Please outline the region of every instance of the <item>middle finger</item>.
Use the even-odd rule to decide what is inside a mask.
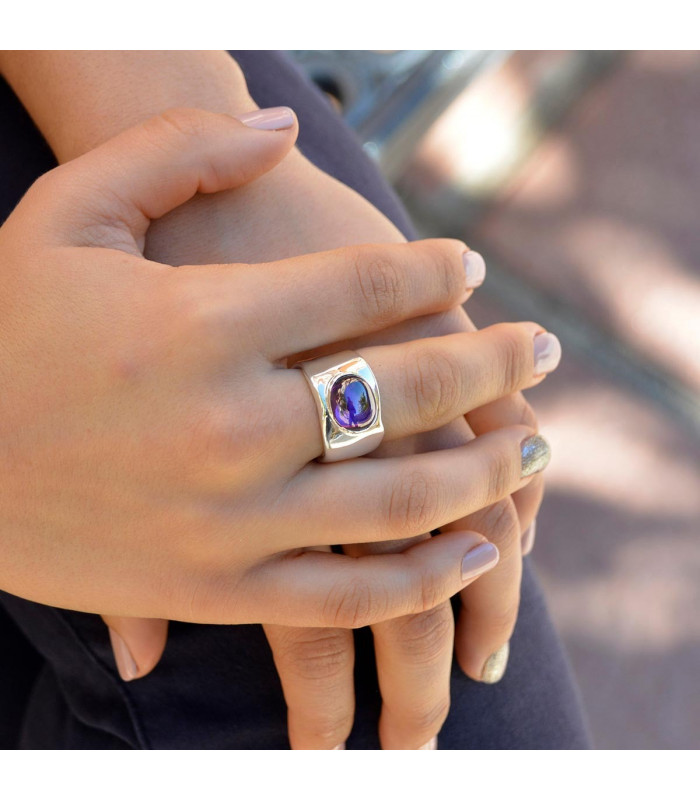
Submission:
[[[276,502],[285,515],[291,531],[305,530],[304,547],[329,544],[329,531],[333,531],[333,541],[338,544],[405,539],[447,524],[494,503],[526,485],[535,473],[544,469],[549,461],[550,450],[547,442],[524,427],[515,426],[486,434],[463,446],[452,449],[393,458],[360,458],[329,464],[309,464],[279,491]],[[298,537],[293,543],[299,547]]]

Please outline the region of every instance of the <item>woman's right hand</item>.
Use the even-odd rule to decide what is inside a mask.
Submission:
[[[263,265],[167,267],[142,258],[147,225],[199,192],[216,192],[251,180],[280,161],[293,143],[295,130],[256,131],[227,116],[179,111],[156,117],[39,179],[1,230],[0,340],[2,344],[0,419],[3,542],[0,581],[3,590],[40,602],[89,612],[216,623],[264,622],[291,625],[355,627],[425,610],[446,600],[483,571],[484,548],[496,550],[476,533],[457,531],[420,543],[400,554],[356,557],[304,549],[363,541],[403,539],[452,521],[506,496],[528,483],[521,473],[521,447],[532,431],[521,426],[501,429],[458,449],[402,457],[317,464],[322,441],[313,400],[301,371],[285,369],[286,356],[399,321],[456,306],[465,296],[464,245],[454,241],[349,248]],[[406,367],[421,357],[449,358],[463,370],[464,390],[444,409],[445,422],[508,392],[538,383],[531,370],[534,325],[524,323],[410,343],[361,349],[380,382],[387,440],[423,431],[424,417],[411,401]],[[390,320],[366,296],[386,265],[403,275]],[[523,355],[505,388],[497,359],[512,358],[514,342]]]

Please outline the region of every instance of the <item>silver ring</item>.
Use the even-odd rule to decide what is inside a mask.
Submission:
[[[311,388],[319,415],[324,451],[318,460],[324,462],[338,461],[364,455],[377,448],[384,435],[379,390],[373,371],[364,359],[355,351],[344,351],[328,356],[299,362],[293,366],[302,370]]]

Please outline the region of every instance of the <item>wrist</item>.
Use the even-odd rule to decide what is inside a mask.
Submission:
[[[44,135],[60,162],[70,160],[95,147],[125,129],[168,108],[187,107],[235,115],[258,108],[249,94],[243,73],[237,63],[224,51],[35,51],[9,51],[1,55],[0,70]]]

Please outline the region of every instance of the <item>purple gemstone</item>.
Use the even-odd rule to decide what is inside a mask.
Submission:
[[[341,427],[352,430],[364,427],[370,423],[374,416],[374,405],[371,390],[365,381],[355,376],[345,376],[336,379],[331,389],[330,398],[331,409],[335,420]]]

